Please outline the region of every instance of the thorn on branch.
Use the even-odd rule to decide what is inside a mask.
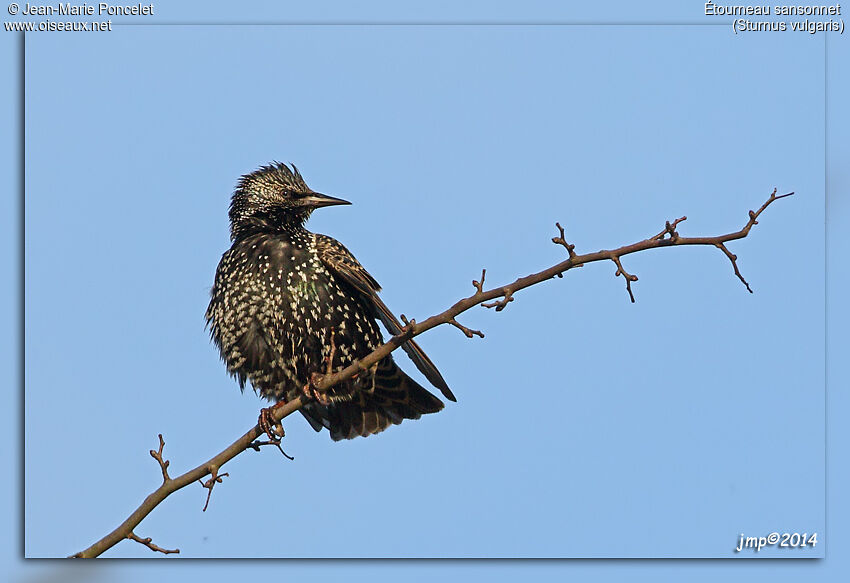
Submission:
[[[567,250],[568,254],[571,259],[576,257],[575,246],[576,245],[567,243],[565,239],[565,233],[564,229],[559,222],[554,223],[559,232],[559,237],[553,237],[552,240],[553,243],[563,246]],[[562,277],[562,274],[557,274],[561,277]]]
[[[472,338],[476,335],[484,339],[484,334],[478,330],[473,330],[459,323],[455,318],[450,318],[449,323],[461,330],[465,334],[467,338]]]
[[[481,306],[488,308],[494,308],[498,312],[502,311],[507,305],[509,303],[513,301],[512,292],[509,290],[505,290],[503,295],[503,299],[497,301],[486,303],[482,303]]]
[[[743,277],[739,270],[736,260],[737,260],[737,256],[729,251],[722,242],[714,245],[721,250],[729,259],[733,266],[734,272],[735,274],[745,286],[748,291],[752,294],[753,292],[748,283]]]
[[[472,284],[476,289],[476,295],[483,293],[483,287],[486,273],[486,269],[482,269],[482,274],[479,282],[473,279]]]
[[[155,552],[160,552],[164,554],[176,554],[180,552],[179,549],[165,549],[154,544],[151,537],[141,538],[136,535],[131,531],[126,537],[126,538],[137,542],[147,547]]]
[[[626,288],[630,297],[631,303],[635,303],[635,299],[631,287],[631,282],[635,282],[638,281],[638,277],[625,271],[619,257],[613,254],[611,258],[617,267],[617,271],[615,272],[615,276],[623,276],[626,282]]]
[[[149,451],[150,455],[159,463],[163,478],[163,483],[169,482],[170,478],[167,471],[170,461],[164,460],[162,455],[165,443],[162,434],[158,434],[159,442],[159,447],[157,451],[153,450]]]
[[[213,488],[216,483],[222,483],[223,477],[229,476],[229,473],[218,474],[218,469],[214,466],[210,468],[210,478],[205,482],[200,479],[198,481],[204,488],[208,489],[208,491],[205,504],[202,511],[205,512],[208,506]]]

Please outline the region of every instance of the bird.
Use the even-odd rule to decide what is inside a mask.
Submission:
[[[301,413],[317,432],[326,428],[334,441],[372,435],[400,422],[444,409],[443,402],[400,369],[391,354],[351,378],[321,393],[313,388],[314,376],[340,370],[369,354],[384,342],[378,321],[382,322],[390,334],[399,334],[403,327],[378,295],[382,288],[343,244],[329,236],[308,231],[304,224],[317,208],[352,204],[345,200],[317,192],[308,187],[295,165],[273,162],[240,177],[232,195],[229,210],[231,247],[221,255],[204,320],[229,374],[236,379],[243,393],[248,382],[259,396],[279,406],[302,396]],[[431,359],[411,338],[401,346],[428,381],[452,402],[457,400]],[[273,439],[282,429],[269,426],[268,408],[261,410],[260,425]]]

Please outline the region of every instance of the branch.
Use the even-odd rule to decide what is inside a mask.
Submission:
[[[205,503],[202,512],[206,511],[208,507],[213,488],[216,483],[222,483],[223,478],[230,475],[228,473],[218,474],[218,469],[213,466],[210,470],[210,478],[205,482],[200,479],[198,481],[202,487],[208,490]],[[253,441],[250,446],[252,449],[256,446]]]
[[[623,267],[619,257],[617,255],[610,257],[617,267],[614,277],[622,275],[626,282],[626,288],[632,303],[635,303],[635,299],[631,287],[631,283],[638,281],[638,277],[634,275],[627,273]]]
[[[484,289],[484,269],[479,281],[472,280],[475,291],[472,295],[460,300],[443,312],[420,322],[401,316],[404,326],[401,331],[371,353],[341,370],[320,375],[313,387],[316,391],[322,392],[369,369],[410,339],[442,324],[449,324],[457,327],[469,337],[483,334],[460,325],[456,319],[458,315],[478,305],[502,311],[518,291],[556,277],[573,268],[600,261],[613,261],[617,267],[616,275],[624,277],[630,298],[634,302],[631,283],[638,281],[637,276],[627,273],[622,265],[622,256],[657,248],[693,245],[712,246],[721,250],[732,263],[735,275],[752,291],[740,272],[736,263],[737,257],[726,248],[726,243],[746,237],[763,211],[776,200],[791,196],[794,192],[778,196],[775,189],[764,204],[756,211],[749,210],[749,219],[741,230],[713,237],[681,237],[677,231],[678,226],[686,217],[666,222],[664,230],[654,236],[626,246],[579,255],[575,253],[574,246],[566,242],[563,228],[556,222],[560,234],[551,241],[566,248],[569,258],[545,270],[520,278],[509,284],[488,290]],[[153,550],[165,553],[171,552],[152,544],[150,538],[140,540],[133,532],[134,528],[169,495],[199,480],[208,491],[207,504],[213,488],[226,474],[216,474],[220,467],[247,449],[259,450],[262,445],[280,445],[272,441],[258,441],[264,430],[257,424],[220,453],[197,467],[173,479],[168,476],[167,469],[169,462],[162,459],[164,444],[161,434],[159,450],[149,452],[160,464],[163,476],[163,484],[148,496],[138,508],[117,528],[88,548],[74,555],[81,558],[96,557],[122,540],[131,539],[146,545]],[[272,423],[277,423],[302,407],[307,398],[303,396],[270,409],[269,417]],[[201,478],[212,476],[205,482]]]
[[[167,469],[170,463],[169,461],[163,459],[164,440],[162,434],[158,434],[158,438],[160,443],[158,451],[150,450],[150,455],[159,463],[161,470],[164,484],[169,482],[170,478],[168,474]]]
[[[141,505],[122,523],[114,530],[86,549],[75,554],[72,558],[90,558],[98,556],[122,540],[130,538],[134,528],[155,508],[171,494],[205,477],[210,474],[210,468],[219,468],[239,454],[249,448],[253,449],[254,442],[264,434],[258,423],[216,456],[193,469],[177,477],[167,481],[145,498]],[[274,410],[273,417],[277,422],[301,408],[303,403],[300,397]]]
[[[136,535],[131,531],[126,537],[128,539],[133,540],[149,548],[155,552],[160,552],[164,554],[179,554],[179,549],[165,549],[154,544],[151,537],[141,538]]]
[[[464,333],[468,338],[472,338],[476,335],[480,337],[480,338],[484,338],[484,334],[480,331],[471,329],[461,324],[454,318],[449,320],[449,323],[456,327]]]
[[[552,240],[553,243],[563,246],[567,251],[570,258],[574,258],[576,255],[575,248],[575,244],[569,244],[565,239],[565,233],[564,229],[558,221],[555,224],[560,233],[558,237],[553,237]]]

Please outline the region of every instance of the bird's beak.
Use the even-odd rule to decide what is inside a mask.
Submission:
[[[314,192],[309,195],[301,199],[301,203],[306,206],[317,207],[315,208],[337,205],[350,205],[350,202],[342,199],[319,193]]]

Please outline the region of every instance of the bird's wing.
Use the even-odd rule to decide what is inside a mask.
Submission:
[[[325,265],[360,292],[367,300],[373,304],[380,319],[391,335],[396,335],[402,332],[402,325],[377,294],[382,289],[378,283],[342,244],[330,237],[316,234],[316,239],[319,256]],[[449,400],[456,401],[455,397],[435,365],[413,339],[404,343],[402,347],[422,374]]]

